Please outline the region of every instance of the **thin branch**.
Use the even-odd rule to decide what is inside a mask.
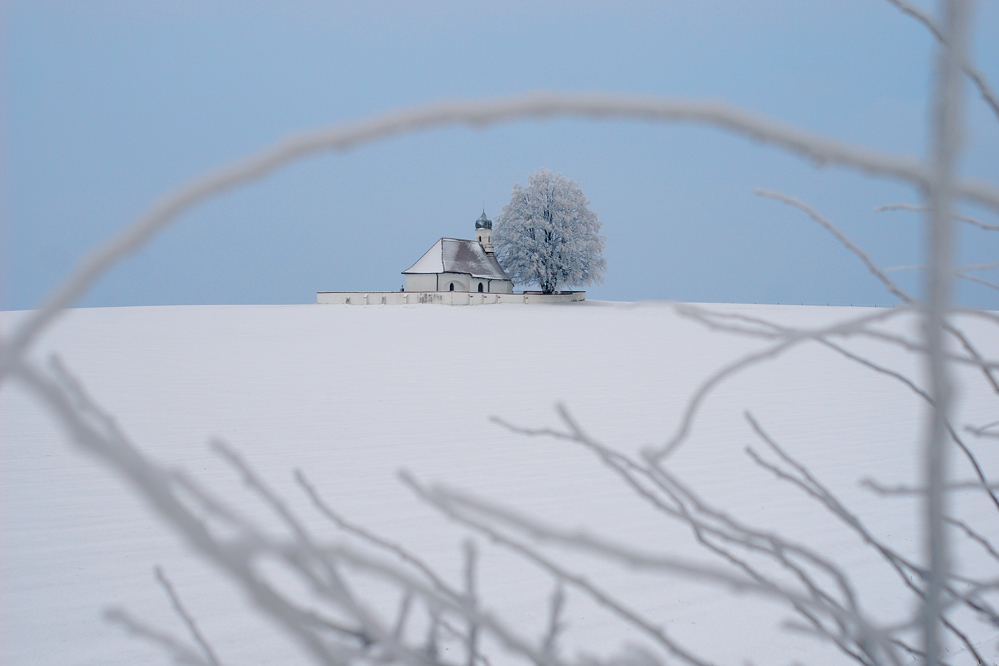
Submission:
[[[957,278],[972,282],[986,287],[995,290],[999,291],[999,284],[995,283],[973,275],[969,275],[961,272],[954,272]]]
[[[924,495],[928,492],[927,488],[911,486],[906,484],[884,485],[873,479],[866,478],[861,480],[860,484],[879,495],[918,496]],[[968,480],[961,482],[949,482],[942,488],[948,492],[968,490],[980,490],[995,491],[999,490],[999,484]]]
[[[999,262],[992,262],[992,263],[962,266],[957,269],[959,272],[984,271],[999,269]]]
[[[494,530],[488,526],[459,513],[445,500],[438,494],[425,488],[406,473],[401,473],[400,478],[419,497],[438,509],[445,515],[459,523],[476,530],[495,542],[505,546],[548,572],[556,578],[574,586],[584,592],[599,604],[607,608],[633,626],[641,630],[658,643],[672,655],[693,666],[708,666],[708,662],[703,661],[666,634],[664,629],[655,625],[651,622],[595,586],[582,576],[569,572],[560,565],[531,548]]]
[[[912,304],[916,301],[903,290],[880,269],[867,253],[844,234],[830,221],[816,211],[813,207],[798,199],[776,192],[758,188],[753,192],[758,195],[776,200],[801,210],[833,235],[842,244],[862,261],[870,272],[881,281],[888,291],[907,304]]]
[[[959,65],[966,75],[974,84],[978,90],[980,95],[999,120],[999,96],[991,87],[984,74],[966,58],[963,52],[960,56]],[[937,21],[933,16],[906,0],[886,0],[903,12],[919,22],[943,45],[949,49],[951,45]]]
[[[409,615],[413,599],[412,592],[407,589],[402,598],[397,613],[393,629],[393,635],[397,641],[402,642],[404,638],[406,625]]]
[[[374,574],[397,584],[403,589],[413,594],[475,622],[480,628],[488,630],[508,649],[524,656],[538,666],[567,666],[554,655],[546,655],[534,648],[531,643],[519,636],[493,615],[479,608],[471,609],[463,603],[460,593],[452,591],[443,591],[433,586],[428,586],[422,579],[412,576],[409,572],[372,557],[365,553],[359,553],[345,546],[340,546],[330,552],[340,561],[346,564]]]
[[[982,426],[966,426],[966,430],[978,436],[992,436],[999,435],[999,432],[991,433],[987,431],[994,429],[999,427],[999,421],[995,421]]]
[[[441,620],[440,611],[434,602],[428,602],[428,606],[427,610],[429,617],[424,652],[427,661],[431,664],[436,664],[439,659],[439,637]]]
[[[466,540],[464,544],[465,568],[464,566],[465,592],[468,604],[473,609],[478,606],[478,599],[476,579],[477,551],[474,544],[471,540]],[[478,628],[476,624],[470,621],[468,626],[466,642],[467,650],[467,666],[475,666],[479,656],[478,641]]]
[[[315,488],[300,469],[295,469],[294,478],[310,499],[319,512],[339,528],[383,549],[392,553],[400,559],[416,568],[437,587],[442,590],[446,590],[450,587],[437,574],[431,567],[401,546],[345,519],[323,500]]]
[[[927,402],[932,409],[936,408],[932,398],[927,392],[906,376],[853,353],[841,346],[827,340],[821,340],[822,344],[851,360],[860,364],[876,372],[890,377],[902,383],[918,396]],[[946,424],[946,430],[951,439],[963,453],[979,479],[976,487],[987,492],[997,510],[999,510],[999,497],[990,483],[978,459],[948,420]],[[986,372],[987,377],[992,378],[991,374]]]
[[[982,546],[991,557],[999,562],[999,553],[987,539],[969,526],[965,522],[955,518],[949,517],[945,519],[948,523],[957,527],[963,531],[968,537]]]
[[[147,625],[133,617],[124,610],[116,608],[105,610],[104,617],[106,621],[122,626],[129,634],[154,644],[165,650],[177,664],[189,666],[215,666],[216,662],[209,662],[200,654],[183,644],[180,640],[169,634]]]
[[[171,583],[158,565],[155,569],[156,578],[170,599],[175,612],[184,623],[192,637],[201,649],[211,666],[220,666],[220,662],[211,646],[200,631],[195,620],[186,610]]]
[[[558,650],[557,641],[564,628],[561,618],[564,606],[565,596],[564,586],[561,579],[557,584],[551,595],[549,604],[548,627],[542,642],[542,648],[545,653],[552,654],[557,654]]]
[[[878,206],[874,208],[874,212],[880,212],[898,210],[917,212],[929,212],[929,206],[906,203],[895,203]],[[984,230],[994,231],[999,230],[999,225],[994,225],[981,222],[977,219],[952,212],[951,216],[954,220],[966,223]]]
[[[792,483],[823,504],[880,554],[897,574],[905,585],[927,603],[929,594],[915,586],[907,575],[906,569],[920,576],[923,580],[932,581],[935,572],[920,567],[876,539],[857,517],[852,513],[800,463],[793,458],[768,435],[748,411],[745,416],[759,438],[787,464],[791,466],[801,477],[795,476],[764,460],[749,447],[746,451],[756,464],[772,472],[779,478]],[[984,663],[968,636],[944,616],[944,606],[941,601],[938,612],[938,621],[959,639],[980,663]],[[987,616],[990,620],[999,621],[999,617],[985,608],[965,600],[975,610]],[[941,585],[941,590],[952,594],[945,577]]]
[[[284,503],[237,453],[220,440],[213,440],[212,447],[241,474],[247,486],[261,497],[291,530],[295,536],[299,546],[299,552],[293,557],[286,557],[286,561],[310,584],[315,592],[341,606],[360,623],[366,636],[400,661],[420,666],[424,666],[424,659],[397,642],[392,635],[379,621],[376,615],[356,598],[334,565],[325,558],[305,528]],[[324,579],[319,579],[305,563],[298,560],[303,557],[319,564],[325,574]]]
[[[647,500],[657,509],[688,524],[705,546],[715,551],[748,573],[753,578],[745,579],[721,570],[678,559],[645,553],[577,531],[564,530],[551,525],[544,525],[527,517],[480,500],[461,492],[435,487],[433,491],[455,503],[525,532],[538,541],[550,541],[617,560],[629,567],[682,575],[729,587],[735,592],[748,592],[807,606],[815,601],[761,578],[751,567],[703,539],[707,534],[777,558],[784,565],[801,574],[782,553],[793,553],[819,567],[836,580],[851,603],[854,595],[847,582],[831,563],[800,545],[787,542],[776,535],[752,530],[715,510],[710,508],[691,491],[662,469],[643,468],[624,456],[611,451],[590,438],[580,429],[562,405],[557,410],[572,432],[564,433],[547,429],[524,429],[493,419],[515,432],[531,436],[550,436],[578,443],[593,451],[641,497]],[[735,537],[698,519],[683,507],[680,493],[700,513],[706,515],[738,533]],[[635,479],[632,473],[642,475],[671,497],[676,506],[668,506]]]
[[[778,357],[795,347],[806,342],[833,335],[847,335],[859,332],[868,324],[886,320],[908,311],[903,308],[893,308],[871,314],[867,314],[831,325],[812,330],[802,329],[791,332],[778,342],[760,351],[749,354],[727,364],[704,380],[689,398],[679,423],[673,434],[662,448],[646,452],[653,463],[670,456],[688,437],[699,409],[710,393],[727,379],[755,365]],[[675,309],[682,316],[691,310],[676,304]]]

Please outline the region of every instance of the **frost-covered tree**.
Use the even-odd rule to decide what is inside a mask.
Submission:
[[[579,287],[601,282],[606,268],[606,262],[602,255],[606,239],[598,234],[602,225],[595,213],[588,209],[588,201],[575,181],[545,169],[540,169],[529,176],[529,186],[514,185],[510,202],[503,210],[497,222],[495,240],[498,260],[515,283],[538,284],[544,294],[555,293],[567,287]]]

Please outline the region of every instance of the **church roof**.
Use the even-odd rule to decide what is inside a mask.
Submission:
[[[412,266],[402,274],[434,274],[447,272],[465,274],[478,278],[505,280],[511,280],[497,261],[494,254],[484,252],[481,244],[475,241],[449,238],[441,238]]]

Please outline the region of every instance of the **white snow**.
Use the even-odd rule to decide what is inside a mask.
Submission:
[[[402,272],[409,273],[427,274],[440,273],[445,271],[443,255],[443,243],[445,239],[442,238],[437,241],[415,264]]]
[[[442,481],[551,521],[595,531],[639,547],[717,562],[697,547],[686,530],[649,510],[589,454],[569,444],[514,436],[488,420],[493,415],[527,426],[558,425],[552,406],[562,400],[594,436],[627,453],[666,441],[696,384],[724,363],[764,343],[707,331],[661,305],[591,304],[493,308],[297,306],[147,307],[72,311],[39,343],[37,360],[55,351],[141,447],[162,462],[183,467],[244,510],[273,525],[265,508],[205,446],[209,436],[227,439],[325,539],[337,534],[310,507],[290,477],[300,467],[343,514],[406,545],[459,581],[463,532],[414,498],[395,478],[401,468],[428,482]],[[228,582],[196,558],[112,474],[73,448],[36,404],[15,384],[1,388],[0,663],[66,666],[168,663],[167,656],[102,620],[102,610],[113,605],[183,639],[188,638],[152,576],[153,565],[161,565],[225,664],[294,664],[297,649],[260,620]],[[920,555],[915,505],[907,499],[875,499],[856,482],[867,475],[887,483],[917,483],[922,404],[899,383],[856,366],[818,346],[807,346],[737,377],[714,392],[700,413],[691,438],[668,465],[706,497],[740,518],[804,541],[850,570],[869,613],[902,618],[912,602],[873,554],[811,501],[750,463],[742,449],[757,444],[742,415],[746,409],[869,524],[873,532],[912,556]],[[699,583],[630,572],[605,562],[571,553],[559,557],[667,628],[681,643],[719,663],[848,663],[845,657],[812,639],[780,630],[789,609]],[[496,547],[483,543],[482,595],[486,605],[532,636],[541,634],[552,580]],[[600,608],[569,591],[567,653],[615,653],[624,640],[646,644]],[[808,326],[861,312],[855,308],[742,306],[713,306]],[[995,421],[995,401],[974,372],[962,371],[959,424]],[[955,511],[996,539],[996,511],[974,493],[962,493]],[[852,339],[849,347],[919,378],[916,363],[903,351]],[[992,357],[999,351],[999,337],[978,321],[966,327]],[[986,470],[999,472],[999,448],[972,441]],[[997,658],[995,632],[974,636],[991,659]],[[981,564],[978,550],[961,550],[961,565],[972,571]],[[970,478],[967,465],[955,455],[953,478]],[[0,327],[7,331],[22,313],[0,313]],[[381,589],[360,585],[377,598]]]

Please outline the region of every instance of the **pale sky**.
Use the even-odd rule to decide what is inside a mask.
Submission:
[[[193,2],[9,0],[0,12],[5,30],[0,181],[0,309],[30,309],[90,250],[129,223],[159,197],[207,170],[252,154],[288,134],[442,98],[483,98],[537,90],[627,92],[724,101],[827,136],[905,155],[925,155],[927,103],[934,42],[924,28],[883,0],[584,2]],[[922,263],[920,216],[910,212],[872,212],[878,204],[919,201],[919,193],[895,183],[809,163],[717,130],[617,121],[519,122],[483,130],[443,129],[381,142],[349,153],[312,158],[195,210],[103,280],[82,302],[89,306],[314,302],[316,290],[398,290],[405,270],[441,236],[471,238],[480,209],[497,218],[514,185],[542,166],[577,180],[605,226],[608,269],[605,283],[588,290],[593,299],[884,305],[894,302],[860,263],[800,212],[752,195],[757,186],[804,199],[839,225],[884,267]],[[965,174],[999,184],[999,121],[968,87]],[[999,89],[999,1],[979,1],[972,56]],[[983,263],[999,261],[999,233],[963,228],[960,262]],[[961,283],[960,301],[999,310],[999,291]],[[999,215],[968,206],[961,211],[997,225]],[[898,273],[899,281],[917,291],[919,273]]]

